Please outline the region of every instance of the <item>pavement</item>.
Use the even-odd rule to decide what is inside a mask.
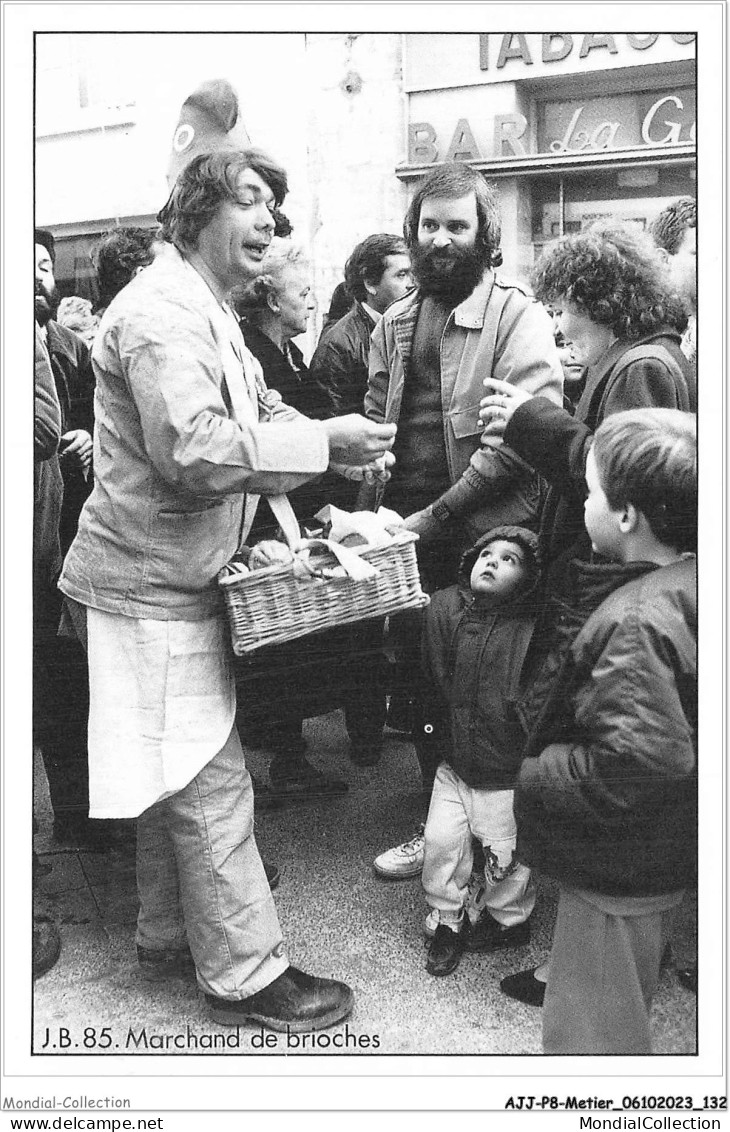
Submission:
[[[437,979],[426,974],[423,920],[427,911],[419,878],[388,882],[375,875],[371,864],[376,854],[410,836],[424,816],[420,808],[418,766],[412,744],[399,733],[386,731],[384,755],[377,767],[363,768],[352,765],[341,712],[306,721],[305,731],[313,763],[350,783],[348,795],[257,813],[256,834],[262,856],[280,866],[281,880],[275,898],[291,962],[310,973],[346,980],[355,992],[355,1008],[347,1023],[315,1036],[316,1044],[293,1046],[283,1034],[262,1052],[260,1027],[223,1028],[210,1021],[194,980],[181,977],[145,982],[135,962],[134,927],[137,908],[133,839],[101,854],[57,846],[52,837],[52,818],[41,761],[36,759],[36,853],[50,869],[39,885],[61,926],[62,953],[56,966],[34,984],[33,1053],[141,1054],[304,1055],[365,1056],[424,1054],[538,1055],[541,1051],[541,1011],[507,999],[499,990],[499,979],[512,972],[535,966],[548,954],[556,907],[556,886],[540,876],[530,945],[491,955],[465,954],[456,973]],[[696,1054],[696,1000],[670,969],[664,971],[652,1011],[653,1045],[656,1054],[691,1055]],[[678,919],[672,944],[677,955],[692,947],[693,906],[689,901]],[[254,776],[265,781],[268,758],[264,751],[250,750],[246,758]]]

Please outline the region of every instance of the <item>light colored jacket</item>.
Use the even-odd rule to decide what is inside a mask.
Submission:
[[[163,620],[200,620],[219,610],[216,575],[246,536],[257,495],[287,492],[326,470],[329,462],[328,443],[322,423],[306,419],[282,403],[279,394],[265,390],[260,368],[246,349],[234,316],[219,305],[205,281],[171,246],[117,295],[104,316],[92,355],[96,379],[94,455],[95,487],[81,514],[78,534],[67,556],[59,585],[63,592],[83,604],[111,612]]]
[[[443,496],[453,512],[465,519],[474,538],[497,523],[523,523],[535,518],[539,495],[537,479],[529,466],[499,440],[484,436],[478,406],[487,392],[482,381],[490,375],[562,405],[563,374],[553,336],[552,323],[544,308],[520,285],[508,282],[489,270],[470,296],[450,313],[441,340],[441,382],[445,449],[452,490]],[[370,419],[397,423],[412,352],[414,335],[422,297],[417,289],[390,306],[372,334],[365,412]]]

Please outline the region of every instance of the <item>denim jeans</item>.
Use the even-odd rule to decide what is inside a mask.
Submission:
[[[179,948],[188,942],[197,968],[199,985],[206,993],[235,1002],[257,992],[277,978],[288,966],[278,918],[253,832],[253,792],[237,730],[234,726],[224,747],[185,788],[148,808],[138,819],[137,848],[137,881],[140,904],[136,940],[139,946],[151,949]]]

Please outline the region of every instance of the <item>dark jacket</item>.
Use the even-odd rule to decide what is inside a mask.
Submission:
[[[614,413],[632,408],[663,407],[693,412],[696,406],[690,368],[681,350],[679,333],[668,327],[635,341],[621,340],[613,345],[602,362],[587,373],[585,387],[573,417],[543,397],[535,397],[518,407],[507,426],[504,441],[550,483],[541,520],[540,537],[543,559],[548,564],[547,585],[549,590],[565,587],[567,564],[574,558],[591,559],[591,547],[583,522],[583,506],[586,495],[585,461],[593,434],[604,419]],[[627,355],[635,346],[659,346],[656,357],[632,361]]]
[[[349,312],[323,334],[311,360],[309,372],[322,390],[329,408],[328,416],[339,416],[351,413],[363,414],[365,393],[368,385],[368,369],[371,337],[375,324],[359,302],[355,302]]]
[[[71,430],[82,429],[94,436],[94,403],[95,381],[88,347],[74,332],[51,319],[47,324],[47,346],[61,412],[61,435]],[[93,487],[93,476],[90,470],[86,480],[81,471],[61,459],[60,464],[64,487],[64,496],[59,530],[62,551],[65,555],[76,534],[80,512]]]
[[[50,319],[47,325],[47,347],[51,362],[62,414],[62,430],[82,429],[93,435],[94,419],[94,398],[95,382],[89,349],[80,337],[68,328]]]
[[[470,589],[468,577],[482,547],[496,538],[513,539],[536,553],[537,535],[521,527],[504,526],[490,530],[463,556],[458,584],[434,593],[424,615],[423,644],[423,668],[432,687],[428,698],[433,726],[444,751],[441,756],[467,785],[480,788],[511,789],[523,755],[525,736],[511,708],[517,692],[521,669],[533,632],[536,616],[535,594],[537,577],[524,593],[496,609],[490,608]]]
[[[57,579],[61,565],[61,550],[59,538],[59,526],[63,497],[63,484],[57,452],[61,434],[61,412],[48,357],[39,332],[36,327],[34,366],[34,501],[33,524],[33,591],[35,597],[51,588]]]
[[[649,895],[679,891],[695,876],[696,835],[697,635],[696,602],[696,562],[691,555],[671,565],[659,568],[648,565],[644,574],[618,589],[591,615],[571,647],[569,659],[553,697],[563,708],[552,719],[550,728],[532,736],[520,772],[515,802],[520,860],[570,885],[612,895]]]
[[[332,294],[329,308],[324,319],[319,341],[321,342],[324,335],[333,326],[346,314],[353,300],[347,288],[346,282],[342,281],[335,288]]]
[[[285,403],[304,415],[314,419],[322,419],[328,416],[326,400],[321,390],[312,380],[310,371],[304,362],[302,353],[292,341],[288,345],[293,364],[271,339],[253,324],[241,320],[241,327],[246,345],[261,365],[267,387],[277,389]],[[348,482],[333,473],[325,473],[325,477],[314,480],[290,491],[288,496],[299,520],[309,519],[330,500],[327,486],[331,479],[337,487]],[[261,499],[247,542],[252,544],[262,539],[278,536],[278,525],[265,499]]]
[[[526,752],[536,755],[541,749],[554,718],[562,712],[563,702],[556,693],[570,656],[570,649],[578,634],[590,616],[614,591],[653,567],[645,562],[622,564],[613,562],[591,563],[573,560],[567,570],[568,583],[564,593],[551,593],[545,597],[540,619],[540,631],[534,634],[522,671],[519,694],[515,703],[515,712],[529,740]]]
[[[328,403],[322,391],[314,381],[310,370],[304,362],[301,350],[291,341],[288,346],[292,362],[271,339],[252,323],[241,321],[241,327],[246,345],[261,364],[267,386],[280,392],[284,402],[309,418],[322,419],[328,415]]]

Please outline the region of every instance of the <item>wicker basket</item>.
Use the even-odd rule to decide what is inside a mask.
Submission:
[[[424,607],[429,600],[421,588],[415,553],[417,535],[403,530],[390,544],[364,552],[361,557],[377,569],[377,575],[357,581],[347,577],[302,577],[297,575],[292,564],[271,567],[240,576],[221,571],[218,578],[229,616],[234,654],[241,656],[268,645],[277,644],[348,623],[389,615],[406,609]],[[334,555],[324,556],[324,566],[338,566]]]

